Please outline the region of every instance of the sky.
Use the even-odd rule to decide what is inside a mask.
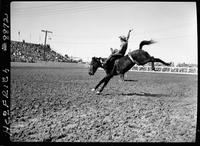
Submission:
[[[86,61],[90,61],[93,56],[100,57],[107,57],[111,54],[110,47],[120,49],[120,41],[119,36],[128,34],[129,29],[133,29],[130,35],[127,52],[138,49],[139,47],[139,43],[143,40],[148,40],[153,39],[158,43],[143,47],[149,54],[165,61],[173,61],[175,64],[184,62],[197,64],[197,21],[196,2],[122,2],[112,1],[108,2],[104,1],[99,2],[85,1],[75,2],[77,1],[35,1],[29,2],[24,1],[22,2],[11,2],[11,40],[18,41],[24,40],[27,42],[44,44],[45,33],[40,30],[47,30],[53,32],[47,34],[47,44],[49,44],[53,50],[63,55],[67,54],[68,56],[79,57]]]

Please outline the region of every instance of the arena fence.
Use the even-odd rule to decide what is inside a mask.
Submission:
[[[150,72],[163,73],[170,73],[185,74],[196,74],[197,76],[198,72],[198,68],[196,67],[171,67],[159,66],[155,66],[155,69],[158,71],[152,71],[151,66],[134,66],[130,71],[146,72]]]

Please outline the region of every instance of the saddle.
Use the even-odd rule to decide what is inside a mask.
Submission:
[[[105,62],[102,63],[102,66],[105,68],[113,67],[116,60],[124,56],[120,54],[115,55],[117,56],[112,56],[110,59]]]

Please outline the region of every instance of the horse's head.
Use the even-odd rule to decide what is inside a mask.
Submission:
[[[89,70],[88,74],[89,72],[89,75],[94,75],[98,68],[101,67],[102,67],[102,65],[101,60],[102,62],[101,58],[93,57],[92,56],[92,60],[90,64]]]

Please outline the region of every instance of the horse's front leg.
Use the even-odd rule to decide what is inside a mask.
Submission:
[[[103,90],[106,85],[107,85],[111,78],[115,75],[117,75],[116,70],[116,66],[115,64],[111,72],[108,74],[107,75],[104,79],[104,84],[100,90],[98,90],[100,91],[96,93],[99,94],[103,91]]]
[[[109,75],[105,77],[104,83],[100,90],[98,90],[100,91],[96,93],[99,94],[100,94],[108,83],[113,76],[114,75]]]
[[[104,82],[105,82],[106,77],[105,77],[95,86],[96,87],[91,90],[94,91]]]

